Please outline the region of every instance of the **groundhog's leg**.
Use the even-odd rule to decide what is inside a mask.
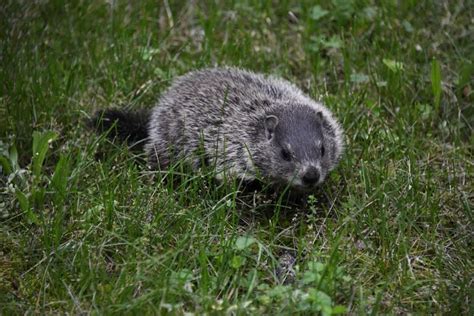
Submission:
[[[170,157],[168,152],[161,150],[159,150],[159,146],[155,145],[149,147],[148,149],[147,147],[148,160],[148,164],[150,169],[153,170],[167,170],[170,164]]]

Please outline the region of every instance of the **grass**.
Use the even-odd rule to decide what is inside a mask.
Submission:
[[[1,81],[0,116],[0,314],[47,313],[69,313],[270,314],[317,313],[388,314],[470,314],[474,313],[473,218],[473,149],[474,5],[469,1],[383,1],[358,0],[321,2],[305,1],[162,1],[113,1],[46,1],[5,1],[0,12]],[[163,175],[150,175],[136,154],[89,132],[82,122],[96,109],[112,106],[151,107],[173,78],[190,70],[214,65],[231,65],[283,76],[332,109],[345,127],[347,151],[340,165],[305,207],[264,194],[237,194],[235,185],[217,186],[203,174],[186,173],[178,183],[164,180],[178,174],[178,169]],[[295,281],[284,285],[275,272],[286,252],[296,257]]]

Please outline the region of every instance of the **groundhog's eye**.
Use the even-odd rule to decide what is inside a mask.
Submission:
[[[284,160],[286,161],[290,161],[292,160],[292,156],[290,151],[284,148],[281,151],[281,155]]]
[[[325,148],[323,144],[321,147],[321,157],[323,157],[325,153]]]

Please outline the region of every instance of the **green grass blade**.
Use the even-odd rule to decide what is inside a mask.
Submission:
[[[35,131],[33,134],[33,150],[32,167],[32,171],[35,177],[40,177],[41,171],[50,143],[55,140],[58,136],[57,132],[52,131],[40,132]]]
[[[41,223],[37,216],[33,211],[31,207],[30,202],[28,198],[24,193],[19,190],[15,190],[15,194],[21,210],[24,212],[27,218],[31,223],[37,224]]]
[[[441,96],[442,90],[441,73],[441,69],[439,61],[435,59],[433,59],[431,65],[431,78],[432,90],[434,98],[434,108],[438,111],[439,111]]]

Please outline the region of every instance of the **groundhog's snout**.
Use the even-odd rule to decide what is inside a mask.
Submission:
[[[316,185],[319,181],[320,177],[320,173],[318,169],[316,167],[312,166],[306,170],[302,177],[302,181],[304,185],[309,187],[312,186]]]

